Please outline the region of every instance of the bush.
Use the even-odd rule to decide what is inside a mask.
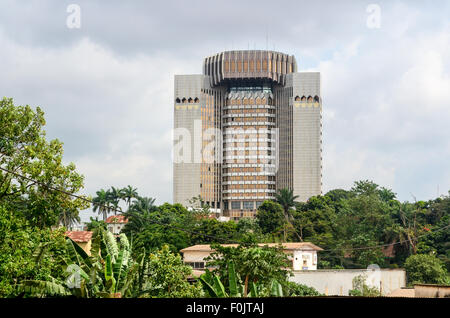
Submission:
[[[369,286],[366,283],[366,275],[359,275],[355,277],[354,277],[352,281],[352,290],[349,290],[349,296],[357,296],[370,297],[374,297],[381,296],[381,293],[378,288]]]
[[[417,283],[440,284],[449,284],[450,282],[446,268],[444,266],[442,261],[435,256],[431,254],[418,254],[410,256],[406,260],[404,266],[407,274],[408,280],[408,285],[413,285]]]
[[[317,290],[312,287],[311,287],[293,282],[287,282],[285,286],[284,287],[284,294],[288,296],[323,296]]]

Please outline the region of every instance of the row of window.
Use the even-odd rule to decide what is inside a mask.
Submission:
[[[241,159],[243,158],[237,159],[231,159],[225,158],[223,161],[224,164],[233,164],[233,163],[237,164],[242,163],[242,164],[246,163],[261,164],[274,164],[273,161],[274,160],[262,159],[253,159],[255,158],[249,159]]]
[[[224,110],[224,114],[245,114],[264,113],[275,114],[275,109],[257,108],[240,108],[238,109],[228,109]]]
[[[230,122],[275,122],[275,118],[271,117],[233,117],[229,118],[224,118],[223,122],[225,123]]]
[[[226,106],[235,105],[273,105],[273,100],[270,96],[268,99],[264,98],[231,98],[233,99],[226,98],[225,103]]]
[[[275,58],[273,59],[262,59],[225,60],[224,67],[224,72],[239,72],[237,73],[246,72],[267,72],[280,73],[284,74],[293,72],[293,65],[287,61],[281,61]]]
[[[199,98],[195,97],[195,98],[188,97],[190,98],[185,98],[179,99],[181,98],[176,98],[176,103],[199,103]]]
[[[224,176],[223,181],[275,181],[275,176],[271,176],[259,175],[251,176],[245,175],[247,176],[235,176],[225,177]]]
[[[231,201],[231,205],[230,206],[232,210],[253,210],[258,208],[263,202],[264,201]],[[224,202],[225,209],[228,210],[229,204],[229,202]]]
[[[317,95],[313,97],[311,96],[307,96],[309,97],[303,96],[301,97],[297,95],[294,100],[297,101],[301,101],[306,102],[304,101],[311,102],[319,102],[319,97]]]
[[[235,184],[231,185],[225,185],[223,186],[223,190],[237,190],[242,189],[246,190],[267,189],[276,189],[274,184]]]
[[[205,262],[185,262],[185,265],[190,266],[194,269],[204,269],[205,267]]]

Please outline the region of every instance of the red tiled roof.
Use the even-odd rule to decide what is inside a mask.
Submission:
[[[92,231],[68,231],[64,234],[73,240],[74,241],[80,243],[88,242],[91,240],[92,236]]]
[[[276,247],[280,245],[278,244],[281,244],[284,249],[287,250],[299,250],[297,249],[306,250],[314,250],[319,251],[323,250],[323,249],[310,242],[293,242],[289,243],[264,243],[257,244],[262,247],[263,246]],[[199,245],[195,245],[181,250],[181,252],[190,251],[212,251],[210,245],[206,244],[203,244]],[[226,247],[236,247],[239,245],[237,244],[221,244],[221,246]]]
[[[122,223],[128,223],[128,219],[126,219],[124,215],[114,215],[112,216],[111,216],[106,219],[106,223],[115,223],[113,224]]]

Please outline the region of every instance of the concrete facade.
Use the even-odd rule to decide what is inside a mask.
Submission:
[[[174,202],[189,206],[189,200],[193,197],[199,195],[201,190],[200,186],[201,182],[201,165],[200,161],[201,151],[202,126],[201,111],[201,103],[200,99],[204,80],[204,75],[176,75],[174,93],[175,97],[174,114],[174,144],[180,147],[174,147],[174,153],[173,174],[174,178],[173,185]]]
[[[273,199],[277,190],[284,188],[292,189],[302,202],[322,193],[322,108],[320,72],[298,72],[295,58],[281,52],[250,50],[245,51],[227,51],[205,58],[202,75],[176,75],[174,95],[174,139],[173,192],[174,202],[189,206],[189,200],[200,195],[211,208],[220,210],[219,216],[235,219],[254,216],[258,207],[264,200]],[[211,131],[216,131],[212,138]]]
[[[322,269],[314,271],[293,271],[294,276],[290,277],[290,281],[309,286],[314,288],[321,293],[326,295],[347,296],[349,292],[353,287],[352,282],[355,277],[359,275],[366,275],[366,283],[368,286],[375,287],[381,290],[382,295],[387,295],[392,293],[393,291],[406,286],[406,273],[404,269],[381,269],[377,270],[353,269],[334,270]]]

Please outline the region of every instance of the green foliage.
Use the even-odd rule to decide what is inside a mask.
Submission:
[[[93,219],[95,218],[90,217],[90,222],[88,222],[86,223],[86,227],[88,231],[92,231],[98,228],[101,228],[105,230],[107,229],[107,224],[106,222],[102,220],[98,220],[97,218]]]
[[[292,219],[293,219],[291,210],[296,204],[295,200],[299,197],[294,195],[292,189],[284,188],[277,191],[279,192],[275,194],[275,201],[281,205],[283,209],[284,213],[284,218],[283,241],[286,242],[287,236],[287,228],[288,226],[294,231],[292,232],[298,234],[292,224]],[[300,238],[301,241],[301,237]]]
[[[168,246],[164,246],[156,252],[149,255],[149,261],[147,271],[147,280],[146,284],[149,286],[147,294],[153,297],[197,297],[201,296],[201,288],[199,284],[190,284],[187,280],[188,276],[192,274],[192,269],[188,266],[184,265],[180,256],[171,252]]]
[[[258,209],[256,216],[257,222],[263,233],[276,233],[281,231],[283,227],[284,223],[283,208],[280,204],[272,201],[264,201]]]
[[[286,282],[284,286],[283,287],[284,291],[284,295],[293,297],[298,296],[323,296],[317,290],[312,287],[309,287],[305,285],[296,283],[294,282]]]
[[[20,214],[30,222],[30,224],[42,228],[57,224],[63,211],[70,211],[76,217],[78,211],[87,208],[88,204],[80,199],[75,199],[59,191],[50,190],[48,187],[59,189],[72,193],[76,193],[83,188],[83,177],[75,171],[75,164],[63,165],[63,150],[62,143],[56,139],[48,142],[45,137],[45,132],[43,128],[45,124],[44,115],[39,107],[34,110],[29,106],[15,106],[12,99],[5,98],[0,101],[0,166],[28,178],[26,179],[4,171],[0,171],[0,201],[6,204],[14,210],[16,215]]]
[[[438,259],[435,255],[425,254],[418,254],[410,256],[406,260],[404,266],[407,273],[408,281],[408,285],[413,285],[417,283],[440,284],[450,284],[450,277],[441,260]]]
[[[255,281],[251,281],[248,286],[249,290],[247,294],[246,285],[237,282],[240,281],[239,276],[236,272],[234,262],[230,261],[228,264],[228,277],[229,287],[227,291],[224,285],[218,275],[214,275],[207,269],[204,274],[201,275],[199,279],[203,286],[205,293],[210,297],[222,298],[227,297],[240,297],[244,296],[257,297],[263,297],[267,296],[278,297],[283,297],[283,292],[282,285],[275,279],[270,280],[270,289]]]
[[[30,226],[29,221],[17,215],[0,203],[0,298],[5,297],[17,297],[19,294],[15,287],[21,281],[38,279],[39,280],[48,280],[52,277],[60,278],[64,276],[64,262],[63,258],[64,254],[64,229],[57,230],[53,231],[47,228],[41,229],[37,227]]]
[[[377,297],[381,296],[381,293],[379,289],[375,287],[370,286],[366,284],[366,279],[367,279],[366,275],[359,275],[355,277],[354,277],[352,281],[352,290],[349,290],[349,296],[353,296],[372,297]]]
[[[170,204],[166,203],[158,207],[151,205],[140,206],[139,209],[133,203],[130,209],[125,215],[128,219],[128,223],[124,227],[123,232],[133,241],[134,251],[135,255],[140,254],[142,250],[153,251],[160,249],[163,245],[168,245],[172,252],[176,252],[190,245],[191,239],[187,232],[192,226],[194,219],[191,212],[179,204]],[[137,200],[136,202],[145,202]]]
[[[210,245],[215,250],[207,259],[207,266],[214,268],[213,273],[219,276],[224,286],[228,286],[230,279],[230,272],[229,267],[232,263],[236,271],[237,278],[244,286],[243,295],[247,296],[251,283],[257,283],[262,288],[271,288],[272,279],[282,283],[286,281],[289,273],[285,268],[288,261],[287,257],[282,248],[278,248],[265,246],[261,247],[255,246],[248,246],[226,247],[218,245]]]

